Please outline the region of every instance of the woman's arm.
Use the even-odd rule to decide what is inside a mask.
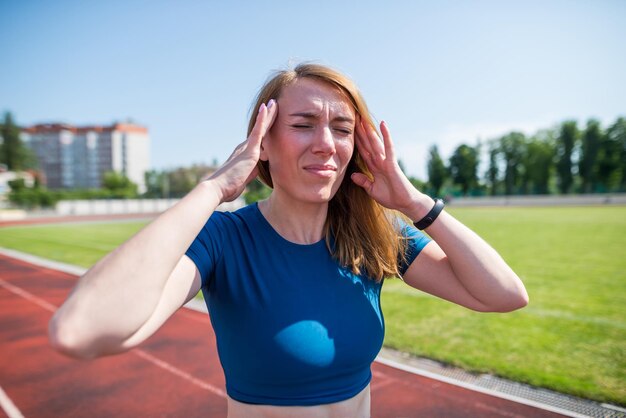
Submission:
[[[404,281],[411,286],[455,303],[477,311],[488,312],[507,312],[527,306],[528,298],[524,285],[519,278],[497,252],[479,236],[444,210],[435,221],[426,231],[434,239],[422,251],[403,276]],[[415,204],[416,212],[425,214],[429,210],[423,211],[423,205]],[[404,214],[419,221],[423,215]],[[433,200],[425,196],[428,202]]]
[[[151,335],[178,308],[197,293],[200,287],[199,274],[193,262],[183,255],[220,202],[231,201],[241,194],[247,183],[256,176],[256,164],[259,158],[261,141],[274,119],[276,108],[272,103],[267,106],[262,105],[254,128],[247,140],[239,145],[231,157],[207,180],[202,182],[180,201],[96,264],[83,275],[63,305],[57,311],[49,323],[49,335],[52,345],[60,351],[71,356],[87,358],[120,352],[137,345]]]
[[[175,301],[184,302],[187,295],[198,291],[199,285],[195,272],[188,264],[180,259],[219,202],[218,193],[209,181],[201,184],[175,205],[97,263],[82,276],[66,301],[53,316],[49,328],[50,340],[53,346],[66,354],[78,357],[92,357],[119,352],[130,347],[127,341],[131,339],[138,343],[137,338],[132,338],[149,320],[159,304],[171,307],[167,310],[160,309],[161,315],[169,313],[161,322],[165,321],[177,307],[172,310],[171,304]],[[169,281],[178,263],[183,263]],[[181,293],[185,299],[180,300]]]
[[[406,283],[416,288],[477,311],[509,311],[523,307],[528,303],[528,296],[522,282],[495,250],[476,234],[449,214],[443,211],[427,231],[434,241],[428,244],[408,269],[403,277]],[[399,210],[415,222],[427,214],[434,204],[433,200],[420,192],[411,184],[398,166],[390,134],[384,121],[381,125],[382,142],[374,129],[361,124],[357,125],[357,143],[358,149],[373,175],[373,180],[360,173],[352,174],[353,181],[365,189],[369,195],[385,207]]]

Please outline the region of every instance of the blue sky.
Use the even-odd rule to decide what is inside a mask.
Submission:
[[[56,121],[74,124],[103,124],[130,119],[149,127],[152,144],[152,166],[160,169],[226,159],[234,147],[244,139],[248,112],[255,93],[272,71],[307,59],[330,65],[347,73],[360,86],[375,117],[388,122],[399,154],[409,173],[425,179],[426,154],[431,144],[438,144],[445,158],[461,143],[473,144],[516,129],[531,134],[567,119],[577,119],[581,126],[594,116],[605,126],[626,113],[626,1],[337,1],[229,1],[108,1],[104,2],[0,0],[0,111],[11,111],[21,125]]]

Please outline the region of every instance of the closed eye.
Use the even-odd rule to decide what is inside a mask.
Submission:
[[[293,124],[292,127],[299,129],[307,129],[312,127],[312,125],[304,124]]]
[[[334,130],[342,135],[348,136],[352,134],[353,132],[354,131],[350,128],[346,127],[342,127],[338,126],[339,127],[335,127]]]

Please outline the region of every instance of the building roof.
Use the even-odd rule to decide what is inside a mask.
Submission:
[[[64,131],[68,131],[77,134],[83,134],[89,132],[113,132],[140,133],[147,134],[149,130],[145,127],[137,124],[129,123],[116,123],[109,125],[95,125],[77,126],[61,123],[49,123],[45,124],[38,124],[22,128],[22,131],[31,134],[35,134],[58,133]]]

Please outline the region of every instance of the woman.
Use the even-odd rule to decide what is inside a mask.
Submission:
[[[351,81],[331,68],[308,64],[277,73],[261,90],[250,121],[247,140],[238,146],[226,163],[179,202],[90,269],[50,322],[50,338],[55,348],[69,355],[88,358],[125,351],[143,342],[201,288],[207,302],[226,379],[229,417],[343,416],[370,416],[370,366],[381,346],[385,327],[380,309],[380,291],[383,278],[400,275],[408,285],[477,311],[507,312],[527,305],[528,296],[519,278],[488,244],[442,209],[444,205],[415,189],[399,168],[388,127],[382,121],[379,136],[360,93]],[[257,175],[274,190],[268,199],[231,213],[213,212],[220,203],[235,199]],[[412,226],[410,220],[429,233],[431,240]]]

